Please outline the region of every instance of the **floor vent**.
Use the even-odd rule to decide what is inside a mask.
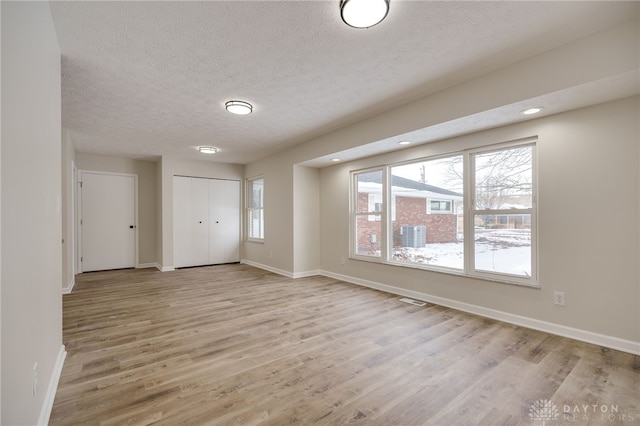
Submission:
[[[426,305],[426,302],[424,302],[408,298],[401,298],[400,301],[418,306],[422,306],[421,307]]]

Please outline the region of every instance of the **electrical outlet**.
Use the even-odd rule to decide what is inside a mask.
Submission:
[[[38,383],[38,363],[36,362],[33,367],[32,372],[32,392],[35,397],[37,395]]]
[[[273,258],[273,251],[270,251],[269,253],[269,257],[272,258]]]
[[[563,292],[556,292],[558,291],[554,292],[554,304],[557,305],[561,306],[565,306],[565,293]]]
[[[340,259],[341,265],[345,265],[346,260],[345,257],[341,257]]]

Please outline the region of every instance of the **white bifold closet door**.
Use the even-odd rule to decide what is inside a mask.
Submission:
[[[239,262],[240,229],[240,182],[236,181],[175,176],[174,181],[174,267],[180,267]]]

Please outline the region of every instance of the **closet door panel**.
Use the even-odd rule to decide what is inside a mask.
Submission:
[[[212,179],[209,183],[209,201],[210,223],[209,246],[210,264],[239,262],[240,224],[240,181],[220,180]]]
[[[209,260],[209,179],[197,178],[191,178],[191,218],[192,224],[190,232],[191,246],[191,261],[190,265],[205,265],[210,263]]]

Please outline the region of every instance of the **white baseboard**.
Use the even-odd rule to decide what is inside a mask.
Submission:
[[[640,356],[640,342],[631,341],[601,334],[548,322],[458,301],[376,282],[357,278],[328,271],[320,271],[321,275],[359,285],[440,305],[489,318],[553,334],[634,354]]]
[[[157,268],[162,272],[168,272],[175,271],[175,267],[171,266],[166,266],[168,267],[157,265],[161,267]]]
[[[304,278],[314,276],[324,275],[323,274],[321,270],[310,270],[312,271],[295,272],[292,274],[294,279],[300,278]]]
[[[75,284],[75,276],[72,276],[71,280],[70,281],[67,285],[67,286],[62,288],[62,293],[63,295],[67,294],[71,294],[73,288]]]
[[[248,260],[243,259],[239,262],[251,266],[256,267],[260,269],[266,270],[286,277],[295,279],[309,277],[314,276],[323,275],[323,271],[319,270],[315,270],[298,272],[291,272],[269,266]]]
[[[64,363],[67,353],[63,344],[60,349],[51,375],[38,421],[38,426],[44,426],[48,425],[59,381]]]
[[[254,267],[272,272],[289,278],[295,278],[293,273],[277,268],[244,259],[241,259],[240,263],[249,265]]]
[[[153,262],[155,263],[149,263],[139,264],[134,268],[138,269],[155,268],[159,270],[159,271],[163,271],[163,269],[161,265],[157,263]],[[173,269],[174,268],[170,269],[173,270]]]

